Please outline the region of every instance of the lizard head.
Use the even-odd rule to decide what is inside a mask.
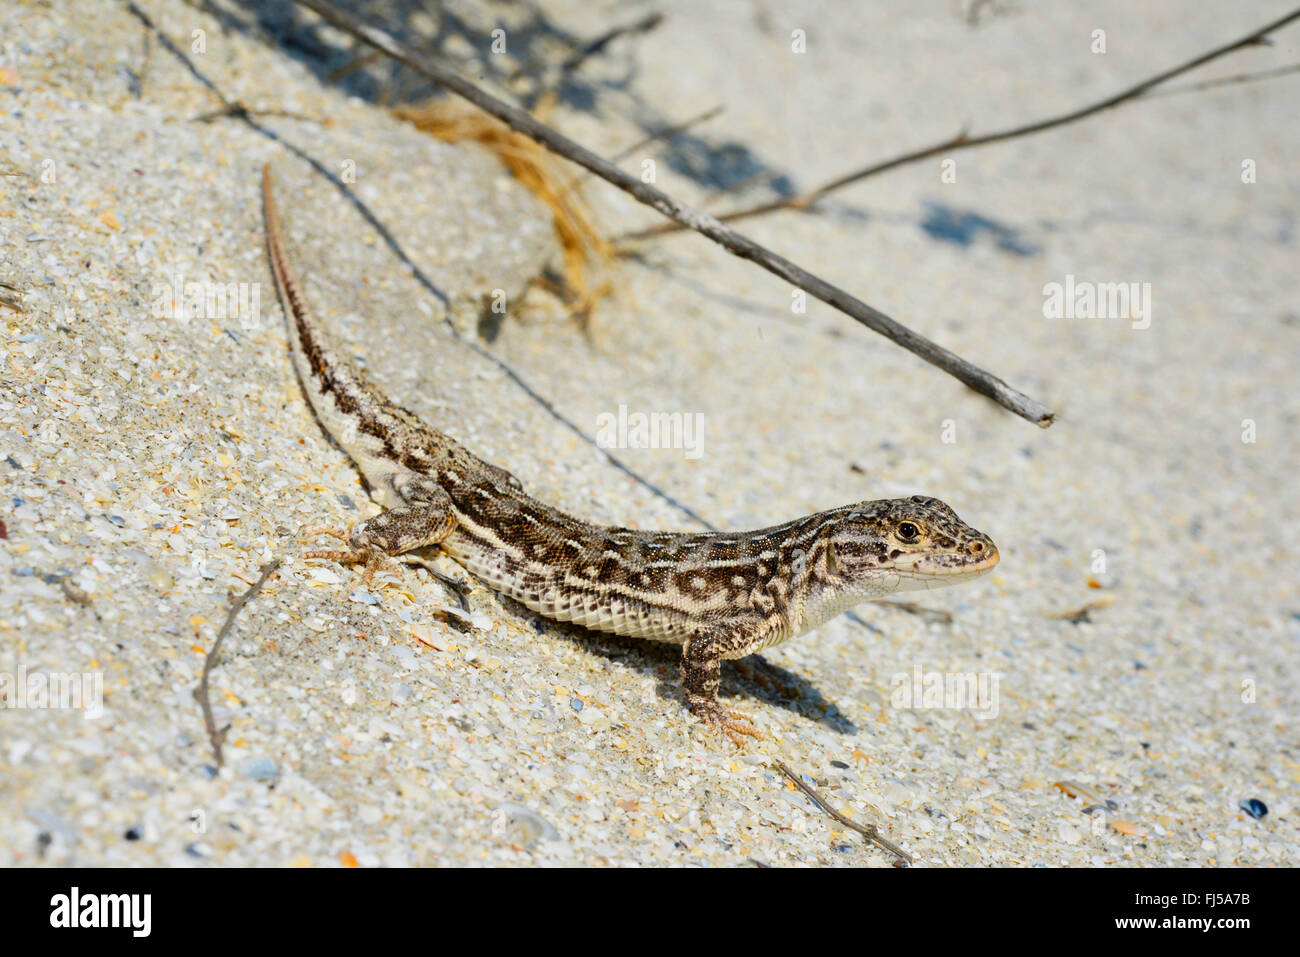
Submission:
[[[964,523],[947,504],[935,498],[917,495],[905,498],[862,503],[831,530],[829,556],[833,572],[851,581],[896,580],[889,592],[933,588],[973,578],[991,570],[1001,560],[997,548],[988,536]]]

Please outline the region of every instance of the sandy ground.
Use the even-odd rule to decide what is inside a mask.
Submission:
[[[350,56],[346,40],[284,4],[228,5],[222,21],[177,0],[142,1],[152,29],[120,3],[18,2],[0,12],[0,278],[25,290],[23,312],[0,306],[6,358],[0,371],[0,684],[0,863],[25,865],[784,864],[887,866],[891,858],[820,813],[771,766],[778,757],[809,776],[844,813],[878,826],[923,865],[1269,865],[1297,863],[1298,503],[1296,289],[1300,80],[1292,77],[1157,98],[1033,138],[955,155],[955,182],[932,160],[841,191],[818,216],[789,213],[749,221],[745,231],[1056,408],[1059,423],[1041,432],[819,303],[795,313],[789,286],[692,235],[647,242],[614,273],[618,290],[585,327],[525,287],[556,255],[547,212],[480,148],[442,145],[391,119],[373,100],[392,72],[381,64],[325,82]],[[363,588],[350,570],[301,559],[303,526],[353,522],[377,512],[343,453],[320,434],[295,382],[263,250],[257,175],[265,160],[275,166],[292,248],[315,308],[394,398],[519,477],[532,494],[595,520],[664,528],[751,527],[856,500],[925,492],[942,498],[1000,545],[1001,568],[971,585],[920,595],[921,613],[877,604],[724,672],[723,694],[770,735],[741,752],[685,716],[673,651],[553,624],[476,586],[470,630],[444,622],[449,595],[415,570]],[[660,187],[716,211],[952,135],[1028,120],[1097,98],[1282,15],[1285,3],[991,5],[974,27],[949,0],[887,5],[674,2],[661,26],[586,63],[567,84],[552,122],[605,156],[719,103],[726,111],[683,137],[636,152],[624,168],[654,159]],[[442,21],[417,10],[404,25],[461,64],[499,78],[512,67],[482,53],[500,24],[518,62],[554,63],[570,46],[651,7],[550,1],[510,15],[454,3]],[[642,483],[617,470],[593,443],[601,418],[620,409],[701,415],[700,449],[613,449]],[[231,726],[219,769],[192,692],[230,602],[273,556],[285,564],[239,618],[211,678],[217,722]],[[1045,285],[1128,282],[1150,290],[1146,317],[1046,318]],[[1295,26],[1182,82],[1296,62]],[[609,234],[656,223],[654,214],[598,185],[587,190]],[[979,679],[991,698],[903,701],[913,678]],[[221,288],[242,310],[177,316],[175,290]],[[101,708],[43,708],[43,676],[65,676]],[[496,289],[512,307],[492,340],[476,339],[477,314]],[[294,114],[198,119],[221,105],[205,82],[248,107]],[[321,171],[355,179],[341,191]]]

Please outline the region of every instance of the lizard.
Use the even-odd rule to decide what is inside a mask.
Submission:
[[[858,604],[898,592],[954,584],[989,572],[1000,560],[999,552],[990,537],[963,522],[946,503],[926,495],[857,502],[751,532],[652,532],[590,523],[532,497],[509,471],[485,461],[393,401],[342,354],[310,308],[288,255],[268,164],[263,167],[262,190],[268,260],[289,329],[290,350],[297,377],[319,422],[355,463],[383,511],[345,531],[334,527],[303,530],[308,538],[323,532],[345,541],[347,548],[305,552],[304,558],[363,565],[363,580],[404,553],[436,546],[485,585],[550,618],[617,635],[679,644],[680,676],[690,712],[740,745],[743,736],[763,737],[751,720],[718,700],[721,661],[750,655],[813,629]]]

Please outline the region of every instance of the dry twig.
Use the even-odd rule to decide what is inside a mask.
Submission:
[[[806,210],[829,193],[887,171],[939,155],[1029,135],[1073,123],[1135,99],[1143,98],[1153,87],[1236,50],[1263,42],[1266,36],[1300,17],[1300,8],[1237,40],[1223,45],[1155,75],[1111,96],[1056,116],[977,136],[968,136],[964,130],[952,138],[890,158],[837,177],[801,195],[767,202],[721,214],[718,219],[723,222],[730,222],[781,210]],[[688,228],[689,224],[664,223],[619,238],[638,239],[667,234]],[[1230,81],[1243,82],[1243,77],[1207,82],[1204,87],[1225,84]],[[1180,88],[1181,93],[1193,88]]]
[[[211,742],[217,767],[221,767],[224,762],[222,746],[230,725],[217,730],[209,697],[209,676],[223,641],[232,629],[235,619],[244,606],[255,597],[269,578],[278,568],[282,561],[279,557],[262,567],[260,576],[256,582],[232,603],[226,619],[205,659],[199,684],[194,690],[193,695],[200,705],[203,713],[205,726]]]
[[[648,32],[658,27],[663,20],[663,13],[654,11],[629,24],[614,27],[571,52],[560,65],[559,70],[561,76],[567,76],[575,71],[590,57],[600,52],[613,41],[622,36]]]
[[[232,101],[215,110],[207,111],[192,118],[196,122],[210,123],[219,118],[239,118],[250,119],[254,117],[277,117],[291,119],[309,123],[316,123],[323,126],[329,126],[328,122],[322,122],[308,116],[299,113],[277,109],[252,109],[237,101]]]
[[[775,766],[804,793],[834,819],[842,825],[862,834],[865,838],[895,856],[900,863],[911,864],[911,857],[899,847],[880,835],[875,825],[862,825],[853,821],[835,809],[810,785],[805,782],[783,762],[774,758]]]
[[[663,129],[654,132],[617,153],[611,158],[611,162],[619,162],[633,155],[647,146],[658,141],[666,142],[697,125],[711,120],[725,111],[725,106],[719,104],[687,120]]]
[[[1300,64],[1291,64],[1287,66],[1261,71],[1237,74],[1169,88],[1146,93],[1144,98],[1152,98],[1196,92],[1221,87],[1261,81],[1300,72]]]
[[[451,69],[415,53],[386,32],[369,25],[326,0],[295,0],[299,5],[312,9],[333,25],[353,35],[470,102],[551,150],[587,169],[666,216],[702,234],[742,258],[746,258],[867,326],[1003,406],[1043,428],[1051,425],[1055,414],[1040,402],[1016,390],[998,378],[908,328],[859,299],[727,227],[712,216],[695,209],[627,173],[518,108],[495,97]]]

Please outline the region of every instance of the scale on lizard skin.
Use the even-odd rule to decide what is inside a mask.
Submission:
[[[354,460],[386,510],[346,532],[322,529],[348,542],[347,550],[309,552],[306,556],[364,565],[366,577],[396,554],[435,545],[492,588],[549,617],[624,636],[681,644],[681,675],[690,711],[732,737],[760,734],[746,718],[723,707],[717,697],[721,659],[743,657],[810,630],[859,603],[898,592],[946,585],[983,575],[1000,561],[992,539],[966,524],[942,501],[924,496],[859,502],[756,531],[732,533],[680,533],[643,531],[591,524],[530,497],[511,473],[482,460],[389,399],[340,353],[310,310],[288,258],[267,165],[262,184],[269,260],[288,323],[294,366],[320,423]]]

